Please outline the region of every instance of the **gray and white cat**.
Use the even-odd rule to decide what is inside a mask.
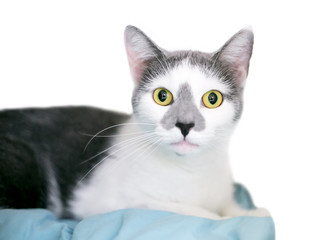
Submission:
[[[249,66],[253,43],[253,32],[249,29],[243,29],[236,34],[217,51],[212,53],[205,53],[194,51],[183,51],[169,52],[159,47],[140,30],[132,26],[128,26],[125,31],[125,44],[131,73],[135,83],[135,87],[132,99],[133,112],[131,116],[90,108],[73,108],[31,109],[1,111],[0,116],[0,145],[0,206],[21,208],[28,207],[47,207],[59,216],[66,217],[82,218],[95,214],[128,208],[145,208],[162,210],[203,217],[214,218],[245,215],[258,216],[266,216],[270,214],[264,209],[244,210],[235,202],[233,180],[227,154],[229,139],[241,115],[243,103],[242,97]],[[82,132],[97,132],[86,146],[87,138]],[[12,168],[20,163],[20,169]],[[31,169],[31,174],[27,174],[27,169]]]

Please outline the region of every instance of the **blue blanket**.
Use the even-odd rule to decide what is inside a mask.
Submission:
[[[214,220],[190,216],[186,216],[174,213],[160,211],[139,209],[126,209],[104,214],[96,215],[85,219],[81,221],[63,220],[57,219],[50,211],[43,209],[35,209],[23,210],[5,209],[0,211],[0,240],[7,240],[70,240],[131,240],[201,240],[215,239],[222,240],[273,240],[275,235],[274,224],[271,217],[238,217],[221,220]],[[240,186],[236,186],[236,199],[245,207],[252,208],[253,206],[250,196],[246,190]]]

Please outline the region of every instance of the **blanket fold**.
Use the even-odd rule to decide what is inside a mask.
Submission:
[[[25,210],[5,209],[0,211],[0,239],[5,240],[104,240],[200,240],[223,240],[273,240],[275,237],[275,231],[272,217],[255,217],[243,216],[220,220],[213,220],[191,216],[187,216],[169,212],[145,209],[125,209],[89,217],[80,221],[57,219],[50,211],[43,209],[29,209]],[[235,195],[245,208],[253,208],[254,206],[247,190],[240,185],[238,185]]]

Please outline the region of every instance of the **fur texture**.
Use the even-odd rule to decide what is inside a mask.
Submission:
[[[0,121],[12,127],[1,131],[0,139],[7,145],[1,148],[0,172],[6,172],[6,165],[12,157],[21,170],[13,171],[13,175],[4,176],[0,173],[0,188],[4,189],[0,194],[0,206],[9,207],[48,207],[58,215],[79,218],[125,208],[147,208],[170,211],[191,215],[214,218],[221,216],[256,215],[263,216],[268,214],[266,210],[260,209],[245,211],[238,206],[233,199],[234,191],[233,180],[227,154],[229,138],[241,114],[243,102],[242,95],[248,71],[253,42],[253,32],[249,29],[244,29],[237,33],[220,49],[213,53],[204,53],[192,51],[169,52],[159,47],[140,30],[132,26],[128,26],[125,31],[125,45],[131,71],[135,86],[132,102],[134,113],[131,117],[93,109],[61,109],[39,110],[5,111],[0,114]],[[223,100],[219,107],[209,109],[201,99],[209,90],[215,90],[221,93]],[[164,106],[156,103],[153,96],[156,89],[164,88],[172,98],[171,103]],[[27,172],[21,169],[34,168],[29,186],[21,191],[19,183],[11,184],[16,181],[27,181]],[[85,148],[82,132],[96,132]],[[18,196],[34,188],[35,201],[28,199],[27,193],[21,200]]]

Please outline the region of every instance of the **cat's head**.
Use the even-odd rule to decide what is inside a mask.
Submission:
[[[132,103],[135,117],[139,123],[148,123],[155,131],[155,138],[161,146],[180,155],[199,152],[206,148],[212,148],[227,140],[241,114],[242,108],[242,95],[248,72],[249,62],[252,53],[253,35],[251,29],[243,29],[237,33],[222,46],[219,50],[212,53],[206,53],[195,51],[180,51],[170,52],[159,47],[140,30],[132,26],[128,26],[125,31],[125,44],[129,63],[132,76],[136,85],[133,96]]]

